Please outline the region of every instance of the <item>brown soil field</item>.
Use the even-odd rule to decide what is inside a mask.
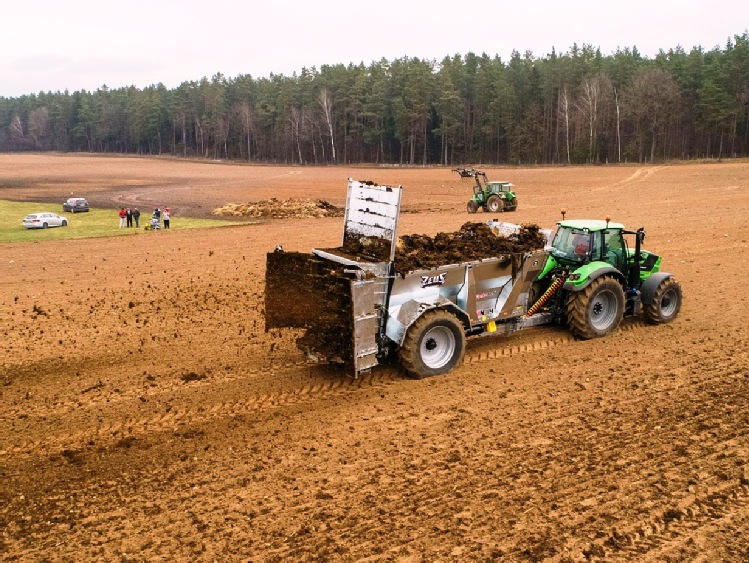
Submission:
[[[408,379],[397,367],[380,367],[354,381],[334,366],[308,364],[295,345],[295,331],[263,332],[265,256],[277,243],[294,252],[340,245],[343,220],[339,217],[268,219],[249,226],[169,231],[97,239],[0,244],[0,559],[11,561],[152,560],[211,561],[749,561],[749,296],[744,259],[749,253],[749,162],[666,165],[487,169],[489,178],[515,183],[520,207],[503,219],[552,228],[565,207],[568,219],[605,217],[648,232],[644,247],[663,256],[663,270],[674,273],[684,289],[682,314],[671,324],[651,327],[639,318],[627,319],[612,336],[579,342],[560,326],[537,327],[510,336],[469,340],[464,362],[449,374],[423,380]],[[219,206],[278,198],[313,198],[344,206],[348,177],[404,187],[399,234],[450,232],[491,215],[465,213],[472,183],[444,168],[286,167],[89,156],[0,155],[0,199],[61,202],[71,193],[88,198],[93,206],[171,206],[175,225],[183,216],[207,216]]]

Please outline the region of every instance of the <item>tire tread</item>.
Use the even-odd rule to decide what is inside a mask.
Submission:
[[[409,374],[418,379],[435,375],[449,371],[459,363],[463,356],[465,349],[465,338],[462,326],[454,315],[446,311],[437,309],[423,314],[409,327],[399,352],[400,363]],[[440,321],[450,323],[457,327],[460,337],[456,339],[456,354],[452,361],[447,364],[446,369],[433,373],[422,363],[419,352],[421,335],[431,326]]]
[[[595,279],[584,289],[577,293],[571,294],[568,300],[566,310],[567,321],[570,331],[576,336],[585,339],[590,339],[603,336],[593,329],[588,322],[588,306],[592,297],[597,293],[600,287],[610,282],[619,285],[619,283],[614,277],[604,275]],[[613,332],[618,326],[623,316],[624,295],[622,290],[620,302],[621,307],[619,318],[606,334]]]
[[[672,277],[669,277],[660,282],[653,296],[653,301],[649,304],[644,306],[644,314],[648,323],[656,325],[669,323],[677,317],[680,310],[683,297],[681,286],[677,280]],[[671,317],[664,317],[660,306],[664,293],[672,287],[678,294],[679,303],[675,311]]]

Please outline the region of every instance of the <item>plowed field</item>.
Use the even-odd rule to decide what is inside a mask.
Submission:
[[[469,341],[464,363],[448,375],[418,381],[407,378],[396,367],[380,368],[354,381],[332,366],[309,365],[294,344],[294,331],[266,334],[262,324],[265,254],[278,244],[295,251],[335,247],[341,243],[341,217],[262,219],[250,226],[138,233],[134,236],[54,242],[0,244],[0,559],[12,561],[66,560],[347,561],[732,561],[749,560],[749,316],[746,258],[749,253],[749,162],[644,166],[487,169],[489,178],[515,183],[520,207],[503,219],[552,228],[563,206],[569,218],[604,218],[647,229],[644,247],[663,256],[663,270],[674,273],[684,288],[684,305],[676,322],[651,327],[638,318],[625,320],[613,336],[579,342],[561,327],[540,327],[510,336]],[[121,205],[172,207],[175,227],[183,216],[203,216],[228,203],[308,197],[344,206],[347,177],[404,186],[400,234],[452,232],[468,221],[494,217],[464,211],[472,183],[445,169],[250,166],[151,159],[70,156],[0,155],[0,199],[61,202],[72,192],[114,212]]]

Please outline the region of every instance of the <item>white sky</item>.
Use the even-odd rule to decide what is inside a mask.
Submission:
[[[406,56],[440,60],[447,55],[484,52],[507,61],[513,49],[544,58],[554,47],[558,53],[568,52],[573,43],[599,46],[604,56],[633,45],[647,58],[679,45],[688,51],[695,46],[724,48],[728,39],[744,33],[749,26],[749,3],[745,0],[633,0],[614,2],[607,0],[453,0],[375,0],[368,2],[353,0],[243,0],[2,0],[0,7],[0,98],[50,91],[95,90],[105,84],[111,88],[133,85],[140,88],[161,82],[169,88],[220,73],[229,78],[245,73],[257,78],[278,74],[290,75],[306,67],[390,60]]]

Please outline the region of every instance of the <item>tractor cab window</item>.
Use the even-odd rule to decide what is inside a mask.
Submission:
[[[601,231],[596,231],[591,234],[591,245],[590,256],[591,260],[602,260],[604,252],[603,245],[603,237]]]
[[[559,227],[552,244],[552,253],[555,257],[574,262],[586,262],[591,250],[591,233],[585,230],[563,227]]]
[[[601,259],[609,263],[620,271],[624,272],[625,268],[625,263],[626,249],[621,230],[608,229],[603,231],[604,239],[604,244],[603,248],[604,254]]]
[[[512,184],[505,182],[501,182],[494,181],[486,183],[486,191],[493,193],[507,193],[511,191]]]

